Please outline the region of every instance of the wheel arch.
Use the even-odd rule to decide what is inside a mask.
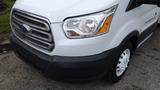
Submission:
[[[131,42],[133,46],[133,50],[137,50],[135,49],[137,48],[139,39],[137,38],[140,36],[138,31],[136,30],[134,30],[134,31],[127,35],[120,44],[120,46],[124,45],[126,42],[130,41]]]

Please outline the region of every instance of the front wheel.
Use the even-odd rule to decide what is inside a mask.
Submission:
[[[115,83],[122,79],[123,76],[127,70],[130,62],[131,56],[133,51],[133,47],[131,42],[127,42],[127,43],[123,45],[118,56],[115,61],[111,70],[109,80],[110,78],[111,82],[114,82]]]

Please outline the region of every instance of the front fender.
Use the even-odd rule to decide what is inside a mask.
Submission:
[[[114,36],[112,41],[112,45],[114,45],[114,47],[117,47],[126,42],[132,37],[136,36],[138,38],[140,34],[140,23],[135,23],[138,21],[134,22],[131,21],[130,24],[128,21],[126,24],[125,23],[123,27],[118,30],[116,31],[118,31],[115,36]]]

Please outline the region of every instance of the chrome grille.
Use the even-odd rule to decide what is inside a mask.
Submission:
[[[33,45],[42,49],[44,49],[50,51],[54,48],[54,43],[53,38],[49,24],[48,20],[40,16],[36,15],[26,12],[19,10],[13,10],[12,14],[11,23],[13,29],[16,35],[23,40],[31,44],[32,45]]]

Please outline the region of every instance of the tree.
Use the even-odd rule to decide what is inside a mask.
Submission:
[[[4,8],[4,5],[2,0],[0,0],[0,10],[1,12]]]

